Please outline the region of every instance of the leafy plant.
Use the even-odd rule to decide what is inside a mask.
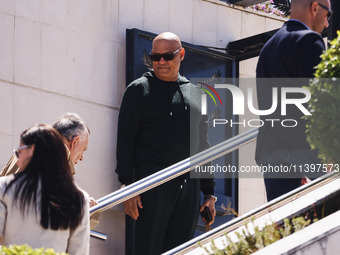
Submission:
[[[301,216],[291,219],[293,220],[285,219],[281,226],[275,223],[267,225],[262,229],[256,226],[254,228],[254,234],[250,234],[250,233],[247,223],[241,233],[237,232],[235,233],[238,239],[238,242],[233,242],[228,234],[226,234],[227,243],[224,243],[225,249],[222,250],[217,247],[214,241],[212,241],[210,246],[211,252],[208,248],[204,247],[204,249],[208,254],[213,255],[246,255],[251,254],[281,239],[310,225],[311,221],[310,219],[305,219]]]
[[[46,249],[42,247],[43,248],[34,249],[29,246],[26,244],[24,245],[9,245],[8,247],[4,246],[1,246],[0,249],[0,255],[67,255],[67,253],[57,253],[52,249],[48,248]]]
[[[319,149],[319,157],[326,163],[338,163],[340,147],[340,137],[339,133],[340,127],[340,120],[338,116],[340,115],[340,88],[339,84],[340,78],[340,33],[338,30],[338,37],[330,42],[330,47],[321,56],[321,61],[317,68],[315,75],[316,78],[310,83],[309,89],[311,93],[311,99],[309,102],[308,108],[312,115],[305,117],[309,122],[307,126],[307,140],[313,149]]]
[[[284,13],[285,16],[290,16],[291,10],[291,1],[289,0],[273,0],[271,1],[273,5],[273,6],[277,8]]]
[[[262,4],[256,4],[249,7],[251,9],[255,11],[265,12],[266,13],[271,14],[282,17],[288,17],[286,16],[290,15],[290,2],[287,0],[271,0],[266,2]]]

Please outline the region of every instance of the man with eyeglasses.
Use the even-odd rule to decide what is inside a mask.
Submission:
[[[185,78],[179,74],[180,65],[185,55],[185,51],[178,36],[168,31],[157,36],[153,41],[150,57],[153,69],[131,83],[125,91],[120,110],[118,124],[117,153],[117,166],[116,171],[119,181],[125,186],[157,172],[186,158],[190,157],[190,152],[194,154],[209,147],[206,118],[200,114],[200,102],[201,92]],[[210,224],[214,221],[215,213],[214,179],[192,179],[188,173],[124,202],[125,214],[131,217],[126,217],[126,254],[139,254],[158,255],[191,239],[195,230],[199,214],[207,205],[212,215],[212,220],[206,224]],[[205,195],[204,203],[200,207],[200,190]],[[195,142],[190,147],[190,140]]]
[[[264,110],[269,109],[272,104],[272,93],[274,87],[295,87],[308,86],[309,78],[314,76],[315,68],[321,60],[320,56],[325,49],[325,45],[320,33],[329,26],[328,20],[332,14],[331,5],[329,0],[292,0],[291,5],[291,17],[265,45],[261,51],[256,70],[257,84],[257,97],[260,110]],[[304,164],[309,165],[314,165],[320,163],[317,156],[318,152],[311,149],[306,140],[306,121],[300,118],[304,115],[300,110],[292,105],[287,111],[287,115],[283,116],[278,111],[268,116],[260,116],[261,119],[265,118],[274,119],[293,119],[298,121],[297,127],[281,127],[277,125],[273,127],[268,121],[259,130],[257,141],[255,158],[258,165],[294,166],[299,167]],[[267,195],[267,200],[269,201],[294,189],[301,186],[301,176],[294,176],[294,178],[277,178],[277,174],[264,173],[264,177]],[[276,83],[270,81],[270,79],[261,79],[263,78],[308,78],[304,80],[300,79],[289,79],[290,84],[287,82],[279,83],[284,79],[276,79]]]
[[[74,167],[78,162],[83,160],[83,154],[87,149],[89,141],[90,131],[87,125],[83,119],[78,114],[74,113],[65,113],[59,118],[54,122],[53,126],[62,136],[66,148],[69,153],[69,163],[73,176],[76,172]],[[28,149],[27,145],[15,149],[14,154],[10,159],[1,172],[0,176],[4,176],[16,173],[20,171],[19,167],[16,164],[21,153],[25,153],[25,149]],[[98,225],[99,221],[99,214],[96,214],[91,217],[91,229]],[[97,203],[91,196],[90,201],[90,207],[96,205]]]
[[[70,164],[71,168],[72,174],[76,174],[75,173],[74,165],[83,160],[83,154],[87,149],[89,140],[89,136],[90,132],[86,124],[82,118],[78,114],[74,113],[66,113],[57,120],[52,126],[62,135],[65,145],[69,153]],[[14,154],[4,168],[0,174],[2,176],[6,175],[13,174],[19,171],[18,165],[16,167],[17,158],[19,155],[20,150],[18,151],[14,150]]]

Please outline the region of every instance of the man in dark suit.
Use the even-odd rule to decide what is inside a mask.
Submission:
[[[295,105],[287,105],[287,115],[283,116],[281,112],[280,91],[282,87],[299,87],[308,85],[308,79],[313,77],[314,72],[314,68],[320,61],[320,55],[324,51],[325,47],[323,39],[320,34],[324,28],[328,27],[328,19],[332,13],[329,0],[292,0],[291,7],[291,17],[265,45],[261,51],[256,71],[257,81],[257,93],[259,109],[264,110],[270,109],[272,105],[272,99],[273,87],[277,87],[279,92],[278,97],[279,103],[276,111],[269,115],[259,117],[264,121],[264,125],[260,128],[257,140],[256,151],[255,157],[257,164],[264,166],[290,166],[309,165],[320,163],[317,157],[317,152],[311,150],[309,145],[306,141],[305,130],[306,122],[300,118],[304,115]],[[273,199],[294,189],[301,185],[301,178],[284,178],[277,178],[278,176],[264,172],[265,182],[268,202]],[[276,125],[263,119],[291,119],[296,120],[297,125],[294,127],[285,127],[281,125]],[[291,94],[292,98],[297,98],[297,94]],[[300,78],[295,80],[286,78]],[[303,81],[301,78],[308,78]],[[269,78],[279,78],[274,80]]]

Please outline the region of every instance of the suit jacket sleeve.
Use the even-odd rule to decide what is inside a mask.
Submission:
[[[320,56],[325,49],[324,41],[320,35],[316,33],[308,33],[297,42],[298,51],[297,61],[297,65],[299,77],[314,77],[315,68],[320,62]]]

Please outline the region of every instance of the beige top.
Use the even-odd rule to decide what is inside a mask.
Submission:
[[[6,185],[14,178],[14,175],[3,177],[0,178],[0,234],[3,238],[3,244],[6,245],[15,244],[19,245],[23,244],[27,244],[33,248],[38,248],[43,247],[48,248],[52,248],[57,252],[66,252],[72,255],[89,255],[89,249],[90,226],[89,221],[89,198],[87,193],[83,191],[85,197],[84,210],[84,214],[81,223],[76,229],[72,230],[68,229],[64,230],[60,230],[44,229],[40,224],[40,213],[36,214],[32,207],[28,214],[23,214],[21,210],[14,203],[13,196],[14,186],[3,196]],[[37,201],[37,210],[39,213],[40,197],[38,194]]]

